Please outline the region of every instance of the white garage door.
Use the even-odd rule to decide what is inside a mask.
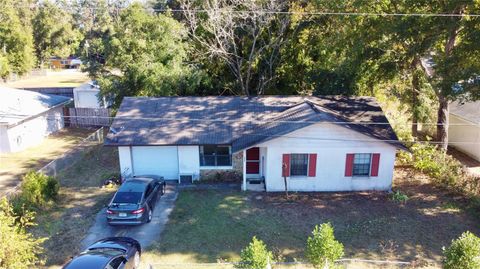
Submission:
[[[134,174],[137,175],[148,174],[152,174],[162,176],[166,179],[178,179],[178,155],[176,146],[144,146],[140,147],[132,147],[132,158]]]

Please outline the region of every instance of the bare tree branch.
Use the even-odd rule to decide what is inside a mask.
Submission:
[[[290,17],[285,14],[276,14],[270,11],[284,11],[288,9],[288,0],[269,0],[265,1],[251,0],[205,0],[198,4],[193,0],[180,0],[181,5],[192,37],[210,57],[217,58],[225,62],[237,80],[242,93],[246,95],[256,94],[260,95],[265,93],[265,89],[275,80],[275,70],[279,60],[279,50],[285,42],[285,35],[290,24]],[[198,12],[199,8],[203,12]],[[250,89],[254,85],[254,90]]]

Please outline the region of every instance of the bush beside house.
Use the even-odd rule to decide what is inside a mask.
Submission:
[[[426,143],[417,143],[410,147],[412,153],[401,152],[399,158],[400,163],[403,164],[413,165],[414,168],[424,173],[430,177],[434,183],[451,191],[458,193],[467,197],[470,201],[469,207],[473,208],[475,212],[480,212],[480,177],[468,173],[461,163],[453,157],[439,150],[437,146]]]
[[[445,256],[444,259],[444,269],[476,269],[480,268],[480,238],[469,232],[465,232],[457,239],[452,241],[451,246],[443,250]]]

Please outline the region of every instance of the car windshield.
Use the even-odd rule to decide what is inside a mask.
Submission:
[[[113,201],[113,203],[122,204],[135,204],[140,203],[141,198],[142,196],[142,192],[117,192]]]

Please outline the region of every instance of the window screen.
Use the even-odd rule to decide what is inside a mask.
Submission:
[[[293,176],[307,176],[308,172],[308,154],[291,154],[290,157],[290,175]]]
[[[200,166],[232,166],[231,150],[230,146],[205,145],[200,146]]]
[[[354,157],[353,172],[353,176],[369,176],[370,172],[371,160],[371,154],[363,153],[359,153],[361,154],[355,154]]]

